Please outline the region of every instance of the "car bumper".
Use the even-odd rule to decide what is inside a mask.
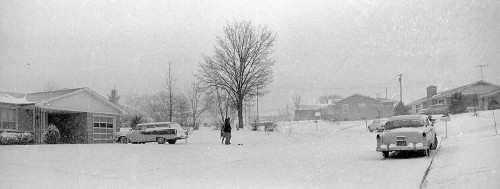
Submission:
[[[385,151],[408,151],[421,150],[425,150],[429,149],[429,146],[421,143],[412,144],[414,143],[409,143],[408,145],[404,146],[397,146],[396,144],[382,145],[376,148],[376,151],[380,151],[378,152]]]

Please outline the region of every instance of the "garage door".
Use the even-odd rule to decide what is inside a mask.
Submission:
[[[113,143],[113,134],[115,122],[115,117],[109,116],[94,115],[93,118],[93,137],[94,143]]]

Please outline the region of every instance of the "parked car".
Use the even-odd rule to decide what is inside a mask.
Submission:
[[[383,131],[384,130],[384,126],[387,121],[388,118],[382,118],[378,119],[375,119],[372,123],[368,125],[368,129],[371,133],[372,132],[375,130],[379,132]]]
[[[130,129],[127,131],[114,132],[114,141],[121,143],[136,143],[157,142],[160,144],[164,144],[166,141],[170,144],[175,144],[177,140],[184,139],[188,139],[188,134],[179,124],[170,122],[156,122],[152,123],[148,123],[138,124],[135,129]]]
[[[389,157],[389,152],[394,151],[423,151],[428,157],[430,154],[430,150],[433,150],[437,148],[438,142],[434,126],[427,116],[423,115],[403,115],[399,116],[395,116],[388,119],[383,132],[376,135],[377,143],[376,151],[382,152],[384,157]]]

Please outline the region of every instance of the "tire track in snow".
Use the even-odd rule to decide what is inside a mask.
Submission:
[[[426,184],[426,180],[432,166],[434,159],[440,148],[443,142],[443,138],[441,136],[441,141],[439,143],[437,148],[436,149],[434,154],[433,155],[430,163],[426,170],[419,187],[420,189],[424,188]]]

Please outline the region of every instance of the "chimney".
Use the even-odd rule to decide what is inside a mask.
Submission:
[[[427,92],[427,97],[430,98],[435,95],[437,94],[437,87],[433,85],[430,86],[426,88]]]

